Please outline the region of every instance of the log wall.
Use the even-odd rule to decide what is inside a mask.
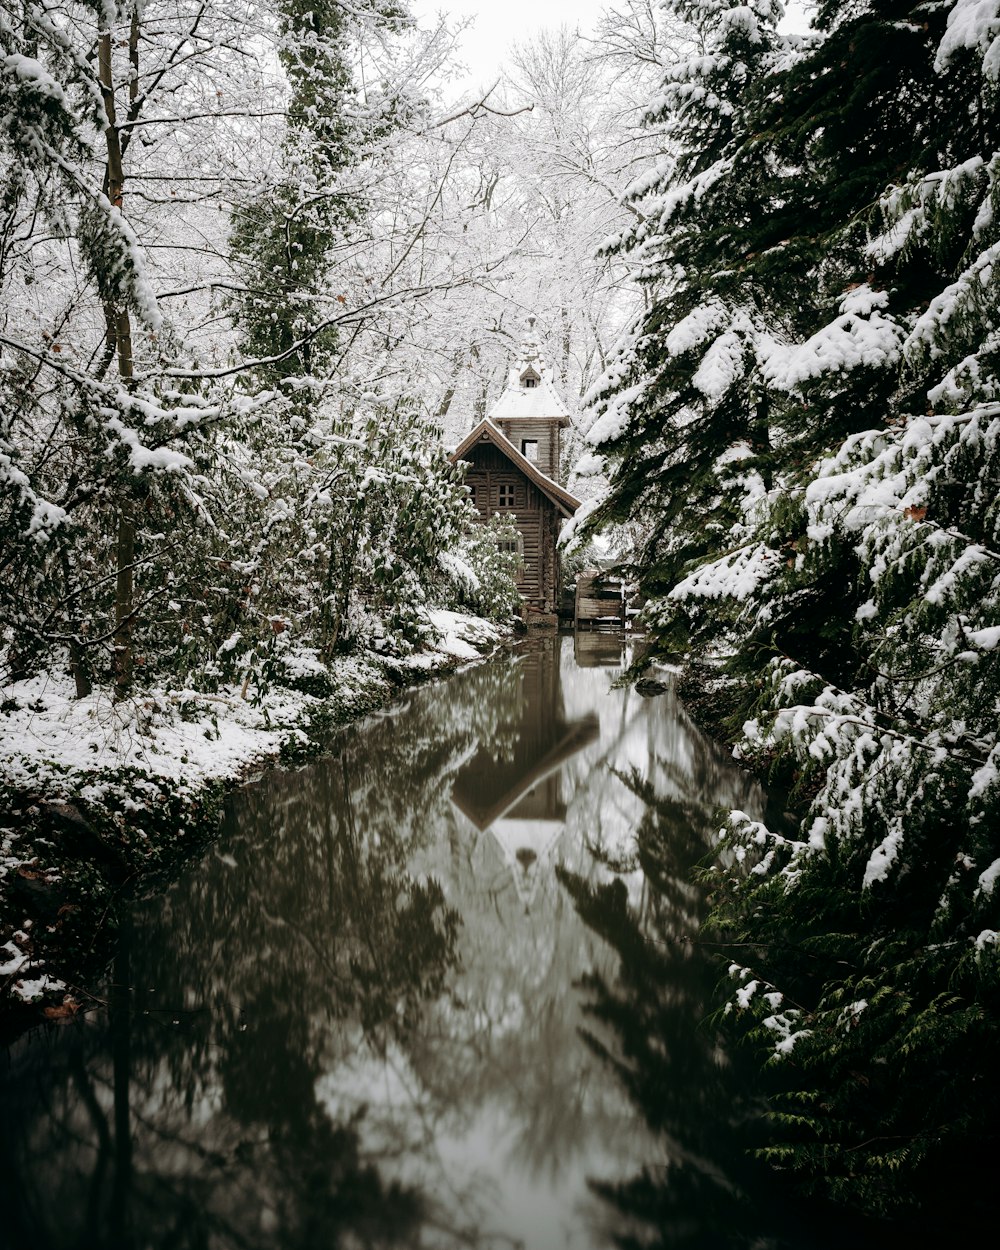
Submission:
[[[480,444],[469,450],[466,458],[469,464],[465,479],[466,484],[474,493],[474,501],[484,521],[497,514],[513,517],[521,536],[523,566],[518,579],[518,589],[527,603],[550,611],[554,607],[558,570],[555,540],[558,529],[558,515],[555,507],[500,450],[487,444]],[[513,498],[513,505],[501,504],[501,488],[506,488],[503,498]]]

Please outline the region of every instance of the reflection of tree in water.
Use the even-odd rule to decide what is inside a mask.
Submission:
[[[387,1032],[406,1034],[418,1021],[421,1001],[438,993],[453,956],[458,921],[434,880],[416,880],[406,871],[407,837],[447,795],[429,784],[406,822],[393,820],[398,797],[383,782],[394,762],[391,738],[380,735],[360,762],[347,742],[339,760],[322,768],[281,776],[235,798],[223,847],[159,901],[136,910],[134,937],[122,931],[131,952],[132,1011],[122,999],[109,1024],[67,1031],[49,1057],[26,1045],[20,1058],[23,1078],[38,1076],[45,1099],[14,1083],[5,1116],[5,1178],[16,1179],[6,1213],[9,1228],[24,1228],[23,1245],[291,1246],[412,1245],[425,1212],[412,1189],[379,1178],[378,1160],[364,1157],[359,1116],[336,1124],[316,1099],[317,1080],[337,1053],[350,1053],[363,1039],[382,1050]],[[431,775],[448,769],[455,747],[430,733],[399,735],[395,750]],[[124,1026],[128,1043],[125,1076],[106,1057]]]
[[[637,857],[646,888],[632,901],[622,878],[596,883],[570,871],[559,874],[584,922],[617,952],[619,966],[613,976],[596,970],[584,978],[590,1024],[583,1030],[590,1048],[608,1064],[664,1147],[669,1162],[661,1169],[644,1168],[627,1182],[592,1180],[593,1189],[615,1213],[610,1227],[642,1230],[615,1234],[614,1243],[628,1250],[652,1248],[820,1247],[843,1244],[844,1224],[824,1230],[798,1221],[786,1188],[749,1158],[760,1128],[760,1102],[741,1054],[731,1055],[709,1014],[727,961],[698,941],[698,928],[707,908],[708,887],[696,881],[696,868],[704,860],[719,822],[712,808],[696,799],[699,789],[677,784],[668,798],[635,773],[629,787],[646,802],[646,810],[636,834]],[[859,1245],[856,1230],[851,1230],[852,1244]]]
[[[445,1017],[421,1031],[412,1056],[424,1087],[434,1090],[436,1104],[471,1123],[483,1107],[502,1106],[513,1124],[510,1149],[528,1170],[552,1177],[603,1148],[629,1159],[636,1149],[635,1121],[588,1051],[579,1045],[576,983],[585,970],[597,968],[606,979],[612,976],[614,955],[579,920],[551,872],[529,909],[512,887],[512,866],[500,858],[494,839],[462,819],[474,806],[463,797],[462,812],[453,815],[450,861],[432,860],[430,870],[449,882],[449,897],[463,914],[461,1002],[434,1006],[430,1015]],[[651,701],[625,689],[606,696],[613,672],[583,672],[564,662],[558,698],[548,697],[567,727],[584,721],[588,709],[602,705],[600,737],[566,760],[561,771],[561,810],[565,831],[558,845],[557,863],[595,887],[608,878],[607,869],[591,854],[590,834],[597,827],[601,845],[632,854],[645,803],[629,782],[634,769],[656,776],[657,784],[681,796],[704,823],[715,801],[756,810],[760,790],[690,723],[671,694]],[[638,868],[628,879],[638,907],[651,907],[651,895]],[[499,805],[487,785],[480,808],[488,817]],[[688,918],[698,909],[686,882],[682,901]],[[559,652],[553,648],[548,655],[558,677]],[[695,857],[704,856],[707,843],[701,841]],[[548,690],[551,672],[540,683]]]
[[[703,853],[704,798],[753,809],[752,787],[695,732],[669,696],[646,701],[625,690],[608,696],[609,672],[576,669],[554,639],[415,693],[398,710],[337,738],[330,758],[298,773],[275,773],[234,797],[220,845],[164,897],[135,908],[117,980],[132,987],[111,1018],[59,1033],[51,1047],[30,1039],[21,1047],[7,1104],[0,1184],[10,1184],[18,1237],[31,1246],[272,1247],[509,1244],[489,1237],[525,1192],[558,1214],[588,1198],[583,1177],[618,1156],[622,1176],[656,1151],[596,1053],[579,1038],[579,981],[583,973],[596,1009],[595,1036],[634,1024],[638,1039],[669,1036],[656,1013],[675,1011],[678,1047],[704,998],[689,949],[659,951],[619,985],[613,963],[631,950],[627,934],[690,934],[702,901],[686,882],[686,864]],[[660,850],[644,824],[636,862],[616,885],[590,844],[632,859],[646,795],[632,770],[673,797],[678,838]],[[702,1032],[677,1070],[692,1087],[687,1103],[710,1117],[726,1081]],[[529,866],[537,889],[518,889],[519,858],[537,820],[559,828]],[[484,813],[481,828],[455,802],[456,786],[478,768],[495,775],[478,799],[465,791],[465,810]],[[652,1040],[618,1058],[637,1067],[636,1093],[659,1052]],[[713,1158],[710,1141],[687,1137],[691,1158]],[[584,920],[555,878],[556,863],[565,870]],[[656,1084],[650,1076],[663,1123],[675,1112]],[[489,816],[496,804],[507,829],[497,837]],[[595,1228],[589,1211],[576,1228]]]
[[[333,1123],[315,1098],[315,1059],[301,1018],[290,1012],[267,1014],[228,1042],[205,1013],[162,1020],[129,1012],[116,993],[109,1022],[61,1031],[51,1046],[45,1038],[28,1039],[20,1048],[2,1110],[4,1132],[0,1149],[5,1245],[43,1250],[58,1247],[194,1250],[209,1246],[311,1250],[316,1246],[412,1246],[423,1216],[422,1204],[414,1192],[381,1178],[376,1162],[363,1156],[358,1123]],[[179,1087],[163,1059],[179,1044],[186,1046],[207,1032],[222,1055],[215,1074],[188,1065],[191,1084]],[[119,972],[130,940],[126,930],[118,960]]]
[[[454,956],[458,919],[433,876],[416,876],[406,867],[417,849],[442,834],[455,772],[483,741],[505,759],[517,749],[526,668],[523,658],[462,673],[449,684],[450,698],[433,689],[418,692],[393,713],[336,740],[335,758],[294,774],[274,773],[234,797],[220,844],[163,898],[135,909],[133,933],[123,929],[123,958],[130,957],[131,996],[121,997],[113,1018],[61,1033],[51,1051],[25,1043],[4,1111],[3,1184],[11,1189],[6,1225],[30,1245],[282,1246],[415,1244],[428,1219],[441,1221],[411,1187],[379,1177],[383,1162],[403,1157],[426,1129],[405,1114],[378,1124],[378,1150],[366,1153],[369,1115],[355,1103],[338,1116],[316,1098],[325,1074],[364,1050],[375,1056],[419,1046],[422,1004],[438,995]]]
[[[566,764],[596,743],[600,725],[592,703],[572,717],[565,712],[559,660],[562,643],[551,638],[537,640],[518,658],[514,682],[484,692],[495,701],[507,746],[498,752],[492,739],[481,739],[453,780],[447,839],[426,861],[431,872],[445,880],[464,918],[461,939],[462,973],[456,993],[431,1008],[427,1025],[409,1051],[423,1088],[433,1091],[434,1104],[445,1111],[452,1132],[468,1131],[487,1106],[505,1115],[511,1129],[504,1148],[525,1172],[554,1177],[594,1140],[623,1131],[617,1102],[592,1087],[589,1061],[575,1035],[574,982],[582,967],[599,956],[554,881],[550,853],[579,864],[582,846],[561,844],[572,788],[563,781]]]

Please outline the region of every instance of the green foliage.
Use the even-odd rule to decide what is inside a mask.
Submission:
[[[211,503],[226,524],[200,535],[199,560],[213,569],[210,595],[187,592],[174,581],[171,619],[156,622],[164,663],[186,673],[201,689],[249,679],[257,697],[276,679],[320,692],[324,662],[341,650],[370,646],[386,655],[407,653],[428,636],[426,608],[449,597],[440,566],[445,553],[474,532],[475,521],[457,469],[448,462],[437,431],[414,411],[373,408],[316,420],[304,438],[291,440],[268,419],[245,430],[229,430],[205,450],[212,456]]]
[[[521,602],[515,579],[521,564],[519,531],[507,517],[495,513],[486,524],[480,524],[477,517],[457,547],[440,558],[453,589],[452,605],[500,622],[507,622],[518,609]]]
[[[730,900],[715,917],[731,941],[751,948],[752,963],[736,970],[754,996],[738,1011],[741,1032],[771,1059],[771,1137],[759,1157],[794,1174],[807,1189],[875,1214],[901,1216],[921,1205],[938,1216],[947,1178],[960,1173],[970,1192],[986,1182],[1000,1101],[1000,1086],[988,1058],[997,1042],[998,970],[995,952],[930,942],[927,924],[920,926],[917,910],[863,897],[847,864],[818,860],[797,873],[794,885],[781,876],[768,885],[729,882]],[[979,1219],[982,1207],[976,1200],[963,1218]],[[732,850],[747,849],[739,837],[729,844]]]
[[[751,712],[738,747],[749,761],[778,770],[790,783],[795,822],[777,829],[735,815],[715,867],[718,926],[752,952],[734,969],[736,1019],[774,1067],[773,1137],[762,1156],[832,1198],[881,1215],[932,1202],[931,1179],[958,1175],[984,1183],[995,1139],[1000,1090],[989,1056],[1000,1042],[998,785],[1000,492],[997,324],[998,93],[989,32],[948,22],[956,6],[900,3],[821,5],[816,32],[805,42],[780,39],[760,5],[677,5],[700,23],[706,54],[670,70],[663,100],[683,151],[638,188],[643,219],[631,238],[651,287],[651,307],[609,376],[593,438],[611,459],[612,491],[597,519],[626,520],[642,534],[634,558],[650,601],[646,612],[661,645],[725,656],[737,706]],[[724,70],[734,81],[711,91]]]
[[[389,27],[402,21],[402,10],[390,0],[367,0],[350,12],[334,0],[280,0],[277,11],[279,56],[290,89],[283,163],[269,192],[238,206],[233,215],[230,245],[246,288],[234,305],[235,321],[242,334],[245,352],[261,361],[259,372],[265,381],[274,382],[325,372],[331,363],[338,339],[335,323],[348,300],[356,303],[357,291],[339,289],[332,271],[336,249],[363,214],[365,205],[343,186],[343,170],[358,165],[407,113],[402,102],[375,90],[362,102],[353,76],[350,48],[359,35],[358,23]],[[308,408],[309,392],[297,392]]]
[[[0,935],[5,941],[29,919],[27,949],[40,965],[59,969],[62,977],[77,984],[88,984],[105,968],[113,949],[121,900],[140,879],[147,890],[163,889],[184,866],[203,855],[208,841],[217,836],[223,801],[222,785],[205,785],[195,797],[166,780],[132,767],[121,769],[110,784],[106,774],[96,773],[79,789],[91,793],[74,804],[51,802],[39,804],[37,795],[0,786],[0,801],[8,828],[15,828],[29,876],[0,894]],[[136,795],[142,796],[141,817],[137,817]]]

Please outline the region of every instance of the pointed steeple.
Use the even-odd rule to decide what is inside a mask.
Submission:
[[[553,385],[550,372],[543,356],[540,342],[535,329],[537,318],[531,314],[527,319],[527,330],[519,346],[517,355],[511,362],[506,389],[489,413],[489,418],[499,423],[514,419],[555,420],[563,427],[569,424],[569,410]]]
[[[521,363],[528,365],[537,365],[544,370],[544,361],[541,355],[541,346],[535,332],[536,316],[532,314],[527,317],[527,331],[521,343]]]

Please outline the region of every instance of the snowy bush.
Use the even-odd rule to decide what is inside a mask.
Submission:
[[[440,561],[450,596],[447,606],[469,610],[490,619],[505,622],[518,610],[520,599],[515,580],[522,561],[518,553],[519,534],[514,523],[496,514],[485,526],[476,522],[454,550],[442,553]]]

